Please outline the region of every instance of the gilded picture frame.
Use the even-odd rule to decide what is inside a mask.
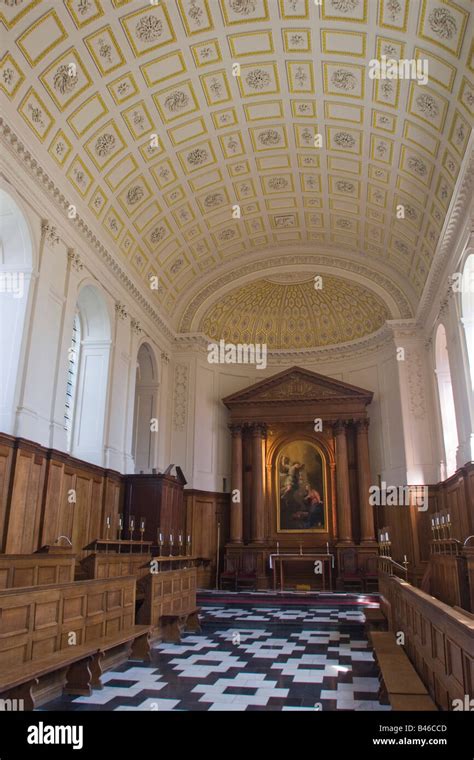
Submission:
[[[327,464],[325,454],[317,444],[303,439],[297,439],[287,443],[281,447],[275,459],[274,474],[277,508],[277,533],[326,533],[328,529],[328,513],[327,502],[328,498],[326,470]]]

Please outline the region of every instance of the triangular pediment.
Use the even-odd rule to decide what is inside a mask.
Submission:
[[[293,367],[248,387],[223,399],[223,403],[229,408],[242,403],[283,402],[311,402],[348,399],[359,400],[367,404],[372,400],[373,392],[319,374],[299,367]]]

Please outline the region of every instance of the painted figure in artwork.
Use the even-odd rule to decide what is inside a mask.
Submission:
[[[278,531],[288,531],[325,530],[324,482],[324,463],[321,454],[317,448],[307,441],[295,441],[285,446],[278,459],[277,468],[279,502],[278,507]]]

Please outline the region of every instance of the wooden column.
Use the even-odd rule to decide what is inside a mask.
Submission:
[[[243,544],[243,461],[242,438],[242,426],[237,424],[235,425],[229,425],[232,435],[232,469],[230,517],[230,542],[234,544]]]
[[[334,432],[336,443],[336,470],[337,492],[338,523],[339,535],[339,544],[353,544],[350,493],[349,480],[348,457],[346,433],[346,422],[338,420],[334,426]]]
[[[371,483],[368,438],[369,419],[363,419],[356,422],[357,440],[357,459],[358,475],[360,515],[359,513],[361,544],[375,544],[375,538],[373,508],[369,503],[369,490]]]
[[[338,529],[337,506],[336,498],[337,494],[336,475],[336,464],[331,462],[330,467],[331,497],[332,530],[333,534],[332,537],[335,542],[339,541],[338,540]]]
[[[265,537],[265,516],[264,512],[265,504],[264,490],[263,453],[263,442],[266,433],[265,426],[257,423],[251,426],[252,446],[252,490],[251,513],[251,539],[253,544],[260,544],[264,543]]]

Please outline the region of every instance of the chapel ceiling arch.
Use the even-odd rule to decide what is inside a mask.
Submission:
[[[0,3],[6,52],[0,63],[0,94],[3,117],[94,232],[115,253],[166,319],[187,299],[190,287],[203,274],[210,282],[230,263],[255,252],[263,259],[270,248],[332,247],[375,267],[389,267],[403,283],[415,309],[427,277],[467,146],[473,112],[473,15],[470,0],[323,0],[320,8],[310,0],[163,0],[156,6],[137,0],[22,0]],[[366,75],[369,59],[380,56],[428,59],[431,73],[427,87],[413,81],[371,80]],[[150,277],[159,276],[159,291],[150,291]],[[395,208],[405,206],[405,220],[396,219]],[[232,206],[240,205],[241,219],[232,219]],[[322,147],[314,148],[314,133],[322,135]],[[232,63],[240,64],[240,76],[233,76]]]

